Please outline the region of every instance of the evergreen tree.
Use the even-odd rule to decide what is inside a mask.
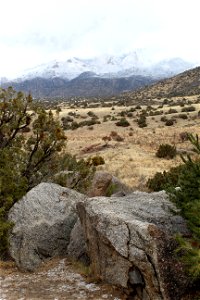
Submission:
[[[200,278],[200,157],[199,159],[200,151],[200,144],[198,135],[187,134],[188,138],[193,146],[193,150],[196,154],[193,158],[189,155],[185,156],[181,156],[183,163],[175,168],[171,168],[168,172],[164,171],[163,173],[156,173],[153,178],[149,179],[147,183],[148,188],[155,191],[166,190],[169,194],[171,199],[175,204],[179,210],[179,213],[186,219],[188,226],[191,231],[192,236],[189,240],[179,236],[177,239],[179,243],[177,251],[180,255],[182,260],[185,264],[188,271],[195,279]]]
[[[51,110],[47,111],[34,103],[30,95],[27,96],[20,92],[15,91],[10,87],[7,89],[0,89],[0,257],[5,257],[7,253],[8,241],[8,232],[12,225],[7,220],[9,210],[26,192],[38,184],[42,181],[56,182],[56,181],[65,185],[67,177],[55,176],[63,171],[71,170],[70,176],[78,173],[78,176],[74,176],[73,189],[82,190],[86,187],[90,178],[94,171],[93,167],[83,160],[77,161],[75,157],[65,152],[66,137],[58,119],[58,115],[54,116]]]
[[[186,219],[189,227],[192,233],[192,238],[188,240],[182,239],[184,238],[179,238],[180,246],[178,252],[182,253],[182,259],[185,263],[187,267],[190,274],[196,278],[200,278],[200,161],[199,157],[200,153],[200,145],[198,136],[193,136],[191,133],[188,138],[194,147],[193,151],[197,154],[197,158],[193,159],[188,155],[186,158],[182,156],[182,159],[185,165],[185,167],[181,169],[178,180],[178,189],[174,189],[171,192],[171,196],[176,205],[180,210],[180,214]]]

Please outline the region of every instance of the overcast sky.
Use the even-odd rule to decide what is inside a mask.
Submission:
[[[118,54],[125,53],[139,49],[146,49],[154,61],[167,57],[180,57],[186,60],[200,62],[200,40],[199,36],[200,26],[200,0],[104,0],[0,0],[1,7],[0,26],[0,76],[13,77],[23,70],[55,59],[65,60],[71,56],[86,57],[92,57],[104,54]]]

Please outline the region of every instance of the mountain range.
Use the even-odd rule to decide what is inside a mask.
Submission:
[[[4,87],[11,85],[17,90],[21,90],[25,92],[31,92],[33,96],[38,98],[45,97],[51,98],[56,97],[87,96],[87,97],[96,96],[106,96],[115,95],[122,92],[135,90],[142,87],[149,85],[163,78],[167,78],[184,71],[193,67],[195,65],[178,58],[169,59],[158,62],[153,62],[140,52],[135,51],[130,53],[119,56],[114,56],[104,55],[99,57],[88,59],[82,59],[75,57],[62,61],[55,60],[50,62],[25,71],[17,78],[11,81],[5,80],[1,80],[1,86]]]

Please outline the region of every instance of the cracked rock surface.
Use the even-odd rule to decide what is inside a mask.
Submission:
[[[9,220],[15,224],[10,235],[10,245],[9,250],[11,255],[14,259],[18,267],[23,270],[33,271],[39,266],[41,262],[48,258],[57,256],[66,255],[67,251],[67,247],[69,243],[71,230],[77,220],[76,203],[85,199],[85,196],[73,190],[51,183],[41,183],[30,191],[19,201],[12,207],[9,213]]]
[[[153,193],[135,192],[126,196],[109,198],[105,197],[98,197],[90,198],[90,201],[81,202],[77,204],[77,208],[84,232],[87,243],[88,253],[92,265],[92,269],[95,276],[112,284],[116,285],[129,289],[133,299],[142,300],[180,299],[182,294],[187,287],[187,279],[184,274],[181,265],[176,259],[173,252],[176,245],[174,235],[178,233],[185,235],[189,234],[184,220],[179,216],[172,213],[173,205],[169,200],[165,192]]]

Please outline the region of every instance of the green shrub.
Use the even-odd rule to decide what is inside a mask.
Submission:
[[[147,127],[146,118],[145,114],[141,114],[138,120],[137,121],[139,127],[142,128]]]
[[[151,178],[149,178],[146,184],[146,185],[150,190],[155,191],[159,191],[164,189],[165,187],[166,180],[165,176],[166,172],[164,170],[164,173],[158,172]]]
[[[73,118],[69,116],[65,116],[67,117],[62,117],[61,119],[64,131],[65,130],[67,130],[71,128],[71,124],[68,124],[73,122]]]
[[[100,124],[100,120],[99,122],[96,118],[90,118],[92,119],[82,121],[78,123],[79,122],[74,121],[71,123],[71,127],[69,124],[67,128],[70,129],[74,130],[80,127],[88,126],[92,126],[96,124]],[[66,128],[65,126],[64,129]]]
[[[125,118],[121,118],[117,123],[116,121],[116,126],[119,126],[126,127],[130,126],[130,124]]]
[[[103,122],[106,122],[111,119],[111,115],[107,114],[109,115],[105,115],[103,118]]]
[[[116,131],[111,131],[110,136],[110,138],[116,141],[120,142],[124,141],[124,137],[123,139]]]
[[[101,165],[105,164],[105,160],[101,156],[97,155],[98,156],[95,156],[89,159],[90,163],[95,166]]]
[[[128,114],[127,113],[126,111],[122,111],[118,113],[119,116],[124,117]]]
[[[162,158],[171,159],[175,157],[176,155],[176,147],[169,144],[161,144],[158,149],[156,153],[156,155],[158,158]]]
[[[182,108],[182,110],[180,111],[185,112],[192,112],[196,110],[197,109],[193,106],[190,106]]]
[[[162,172],[158,172],[151,178],[149,178],[146,184],[149,189],[153,191],[158,191],[166,189],[169,187],[173,187],[175,188],[178,184],[179,175],[180,175],[185,165],[179,165],[179,166],[171,168],[168,172],[166,171]]]
[[[177,113],[177,110],[175,109],[170,108],[166,113],[167,114]]]
[[[100,124],[100,120],[99,122],[96,118],[92,118],[89,120],[85,120],[78,123],[78,126],[81,127],[88,126],[92,126],[96,124]]]
[[[133,113],[132,112],[128,112],[127,115],[127,117],[132,118],[133,117]]]
[[[62,117],[61,120],[63,123],[69,122],[73,122],[73,118],[69,116],[65,116],[67,117]]]
[[[169,98],[168,100],[167,98],[163,100],[163,105],[165,105],[169,103]]]
[[[166,116],[162,116],[160,120],[162,122],[167,122],[167,120],[168,120]]]
[[[170,126],[174,125],[174,120],[172,119],[170,119],[166,121],[165,124],[166,126]]]
[[[95,114],[94,112],[90,111],[87,113],[89,117],[90,116],[92,118],[98,118]]]
[[[115,193],[116,191],[117,193],[118,188],[116,184],[111,182],[107,189],[106,194],[107,197],[111,197],[111,195]]]
[[[61,167],[60,172],[55,174],[52,178],[52,181],[62,186],[66,186],[72,189],[74,189],[82,193],[85,193],[90,185],[95,171],[96,170],[94,165],[88,160],[81,159],[79,160],[74,156],[68,153],[66,153],[61,159],[59,162]]]
[[[71,126],[69,128],[73,130],[77,130],[75,129],[79,128],[79,123],[78,123],[75,121],[74,120],[71,124]]]
[[[187,114],[181,113],[178,115],[179,118],[184,119],[188,119],[188,118]]]

